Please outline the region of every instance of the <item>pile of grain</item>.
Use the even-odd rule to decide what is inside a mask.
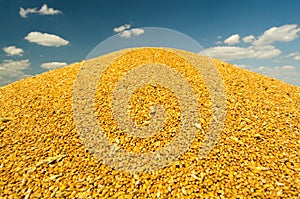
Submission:
[[[226,96],[226,117],[223,130],[217,143],[211,152],[204,158],[197,158],[203,140],[211,119],[209,94],[201,77],[196,74],[189,74],[191,81],[198,78],[200,83],[195,87],[201,112],[201,127],[204,131],[198,131],[190,149],[171,165],[155,171],[146,173],[130,173],[111,168],[100,162],[85,148],[76,129],[72,112],[73,86],[77,75],[84,62],[77,63],[20,81],[0,88],[0,198],[136,198],[194,198],[198,197],[243,198],[300,198],[300,186],[300,88],[242,69],[220,61],[213,60],[223,80]],[[120,79],[120,68],[112,68],[120,66],[132,66],[136,62],[123,63],[127,60],[121,60],[105,72],[105,76],[99,81],[96,96],[97,118],[103,129],[109,128],[105,133],[113,143],[129,151],[138,152],[154,151],[164,146],[176,136],[176,123],[180,122],[178,104],[172,93],[164,88],[148,85],[136,91],[132,97],[131,115],[137,124],[143,125],[149,112],[149,103],[143,107],[134,101],[159,101],[169,107],[174,117],[167,120],[168,128],[147,140],[131,137],[117,130],[110,115],[108,93],[112,92],[110,86]],[[162,49],[141,49],[141,60],[147,60],[147,56],[158,55],[161,59],[168,60]],[[204,63],[207,58],[193,54],[194,59]],[[181,51],[168,48],[169,52],[176,53]],[[105,56],[94,60],[105,62]],[[176,60],[170,59],[170,64],[176,65]],[[130,53],[131,49],[118,52]]]

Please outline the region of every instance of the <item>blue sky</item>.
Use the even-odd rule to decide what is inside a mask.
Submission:
[[[77,1],[48,0],[43,1],[17,0],[0,0],[0,86],[7,84],[22,78],[41,73],[56,67],[61,67],[84,59],[100,42],[113,40],[132,43],[149,37],[151,30],[144,27],[154,27],[171,29],[185,34],[201,44],[204,49],[199,49],[199,53],[205,53],[238,66],[282,80],[288,83],[300,86],[300,0],[227,0],[199,0],[195,1],[155,0],[101,1],[97,0]],[[174,44],[180,47],[178,40],[173,37]],[[162,42],[168,37],[162,37],[156,41]],[[151,38],[156,34],[151,33]]]

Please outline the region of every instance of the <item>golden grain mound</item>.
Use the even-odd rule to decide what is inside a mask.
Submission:
[[[0,88],[0,198],[169,198],[300,198],[300,88],[231,65],[217,60],[213,60],[222,78],[226,94],[226,119],[219,140],[210,153],[205,158],[197,158],[201,144],[210,123],[211,116],[209,94],[199,74],[185,74],[194,84],[201,113],[201,131],[196,132],[196,137],[190,149],[171,165],[149,173],[129,173],[112,168],[98,161],[85,147],[76,129],[72,112],[73,86],[80,69],[85,61],[16,82]],[[150,101],[156,101],[168,107],[166,113],[177,116],[168,118],[166,128],[149,139],[135,138],[118,131],[109,110],[109,99],[105,99],[112,91],[112,85],[120,79],[120,70],[135,64],[134,60],[127,61],[121,59],[111,65],[112,70],[107,70],[99,81],[95,98],[98,121],[103,129],[109,128],[105,133],[114,144],[133,152],[150,152],[163,147],[177,135],[177,125],[180,121],[179,106],[173,93],[162,87],[148,85],[136,91],[131,98],[131,116],[137,124],[144,125],[148,118]],[[156,62],[160,59],[179,67],[186,66],[182,61],[170,58],[160,49],[146,48],[141,50],[139,61],[157,57],[151,61]],[[194,59],[204,63],[207,58],[192,53]],[[105,62],[105,55],[94,60],[94,63],[101,61]],[[183,52],[175,49],[166,49],[171,53]],[[127,49],[118,52],[130,53],[133,49]],[[134,101],[145,101],[144,107]]]

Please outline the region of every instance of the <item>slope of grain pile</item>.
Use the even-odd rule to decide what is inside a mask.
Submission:
[[[226,94],[226,119],[218,142],[206,158],[197,158],[200,146],[210,122],[210,101],[205,83],[199,83],[197,90],[202,118],[200,119],[202,131],[197,133],[191,148],[170,166],[148,173],[131,173],[114,169],[98,161],[84,146],[75,127],[72,109],[72,88],[83,61],[60,69],[52,70],[46,73],[22,80],[0,88],[0,198],[192,198],[213,198],[300,198],[300,88],[231,65],[214,59],[223,81]],[[170,128],[148,140],[136,139],[118,131],[114,132],[115,126],[109,114],[102,102],[109,91],[109,86],[120,78],[117,70],[110,70],[105,73],[106,78],[102,78],[99,82],[96,95],[95,94],[98,119],[104,129],[109,128],[106,134],[115,144],[134,152],[143,152],[152,151],[165,146],[176,134],[176,122],[171,119],[166,122]],[[178,113],[178,105],[173,95],[163,88],[149,85],[134,93],[132,100],[132,112],[136,111],[135,122],[142,125],[150,108],[141,107],[133,101],[140,100],[147,102],[147,98],[165,103],[174,113]],[[146,59],[153,54],[161,54],[161,50],[148,48],[142,51],[141,59]],[[200,62],[207,58],[192,54]],[[190,74],[188,77],[197,78],[197,74]],[[127,65],[120,61],[116,64],[120,66]],[[101,56],[97,61],[106,61]],[[168,60],[162,53],[161,58]],[[168,49],[174,53],[180,51]],[[148,110],[138,112],[144,108]],[[132,52],[128,48],[126,52]]]

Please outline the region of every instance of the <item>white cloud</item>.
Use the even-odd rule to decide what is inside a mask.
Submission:
[[[22,48],[18,48],[15,46],[7,46],[9,47],[4,47],[3,50],[6,54],[8,56],[23,56],[24,51],[23,50]]]
[[[287,66],[281,66],[281,69],[295,69],[295,67],[290,65],[285,65]]]
[[[250,36],[247,36],[242,39],[244,43],[252,43],[255,39],[256,38],[252,35],[248,35]]]
[[[124,38],[130,38],[131,36],[131,31],[130,30],[126,30],[122,32],[120,36]]]
[[[217,39],[222,39],[222,36],[217,36]]]
[[[26,18],[27,18],[27,14],[32,13],[36,13],[37,12],[36,8],[31,8],[25,9],[21,7],[20,8],[19,13],[21,17]]]
[[[0,86],[2,86],[10,83],[24,78],[30,76],[21,71],[27,69],[30,65],[30,63],[28,59],[25,60],[16,61],[10,60],[4,60],[3,63],[0,63]]]
[[[57,47],[64,46],[69,44],[69,41],[66,40],[56,35],[52,34],[43,33],[39,32],[31,32],[24,38],[27,40],[32,43],[37,43],[38,45],[47,46],[52,46]]]
[[[52,8],[49,8],[45,3],[38,12],[38,14],[43,15],[53,15],[63,13],[59,10],[56,10]]]
[[[287,63],[285,59],[288,58],[299,61],[300,59],[300,51],[291,53],[287,55],[280,56],[282,52],[276,46],[276,42],[290,42],[300,37],[300,27],[296,24],[288,24],[276,27],[272,27],[264,31],[260,36],[256,36],[249,34],[242,38],[240,38],[239,34],[233,34],[222,42],[229,45],[220,45],[221,42],[217,41],[218,46],[208,48],[198,53],[205,55],[210,56],[226,61],[231,60],[248,59],[252,59],[251,62],[255,59],[272,59],[268,61],[279,64]],[[261,66],[263,67],[255,68],[247,65],[239,64],[241,65],[235,65],[242,68],[246,68],[255,72],[258,72],[267,76],[279,79],[288,83],[300,86],[300,68],[292,65],[285,65],[273,67]],[[234,45],[239,43],[240,39],[246,44],[249,44],[246,47],[238,45]],[[298,63],[293,61],[289,64]]]
[[[294,57],[294,60],[300,60],[300,55],[298,55]]]
[[[225,43],[229,45],[233,45],[239,43],[240,36],[237,34],[235,34],[231,36],[224,40],[224,44]]]
[[[46,69],[50,69],[62,67],[67,65],[67,63],[63,62],[47,62],[49,63],[45,63],[41,64],[41,67]]]
[[[129,24],[124,24],[124,25],[117,27],[116,27],[112,30],[117,33],[120,33],[120,37],[125,38],[131,38],[131,36],[138,36],[144,33],[144,30],[141,28],[134,28],[130,29],[131,27],[131,25]]]
[[[2,64],[0,64],[0,67],[4,68],[4,70],[10,71],[23,70],[29,67],[27,66],[30,66],[30,63],[28,59],[24,60],[17,61],[9,60],[4,60]]]
[[[291,57],[295,60],[300,60],[300,53],[298,52],[295,52],[291,53],[285,57],[289,57],[287,58]]]
[[[273,46],[251,46],[246,48],[231,46],[219,46],[215,47],[212,47],[198,53],[210,56],[223,60],[233,60],[251,58],[262,59],[266,59],[271,58],[277,56],[281,54],[281,51]]]
[[[144,30],[141,28],[134,28],[132,29],[123,31],[120,36],[124,38],[129,38],[133,35],[138,36],[144,33]]]
[[[251,70],[258,73],[274,78],[278,79],[291,84],[300,86],[300,82],[299,75],[300,77],[300,72],[296,67],[289,65],[284,65],[282,66],[277,66],[273,68],[265,66],[262,66],[258,68],[252,68]]]
[[[130,27],[130,24],[126,24],[124,25],[123,25],[119,27],[116,27],[112,30],[117,33],[118,33],[123,31],[127,29],[130,29],[131,25]]]
[[[25,9],[21,7],[20,8],[19,13],[21,17],[26,18],[28,14],[33,13],[41,15],[53,15],[63,13],[59,10],[56,10],[52,8],[50,8],[45,4],[39,9],[41,10],[37,10],[37,8],[31,8]]]
[[[289,57],[293,57],[299,55],[300,55],[300,53],[296,52],[292,52],[294,53],[290,53],[290,54],[286,56]]]
[[[133,28],[132,30],[131,28],[131,33],[135,35],[136,36],[140,35],[144,33],[144,30],[141,28]]]
[[[262,74],[267,75],[267,76],[279,79],[283,79],[283,77],[289,77],[293,76],[297,73],[294,66],[286,65],[288,66],[277,66],[273,68],[265,66],[262,66],[255,69],[253,69],[253,71],[258,72]],[[300,74],[298,72],[298,78]]]
[[[289,42],[294,40],[298,38],[300,36],[298,35],[300,32],[300,28],[298,28],[298,25],[294,24],[287,24],[289,25],[285,25],[278,27],[273,27],[265,31],[257,40],[252,43],[255,45],[266,45],[271,44],[277,41],[282,42]]]

